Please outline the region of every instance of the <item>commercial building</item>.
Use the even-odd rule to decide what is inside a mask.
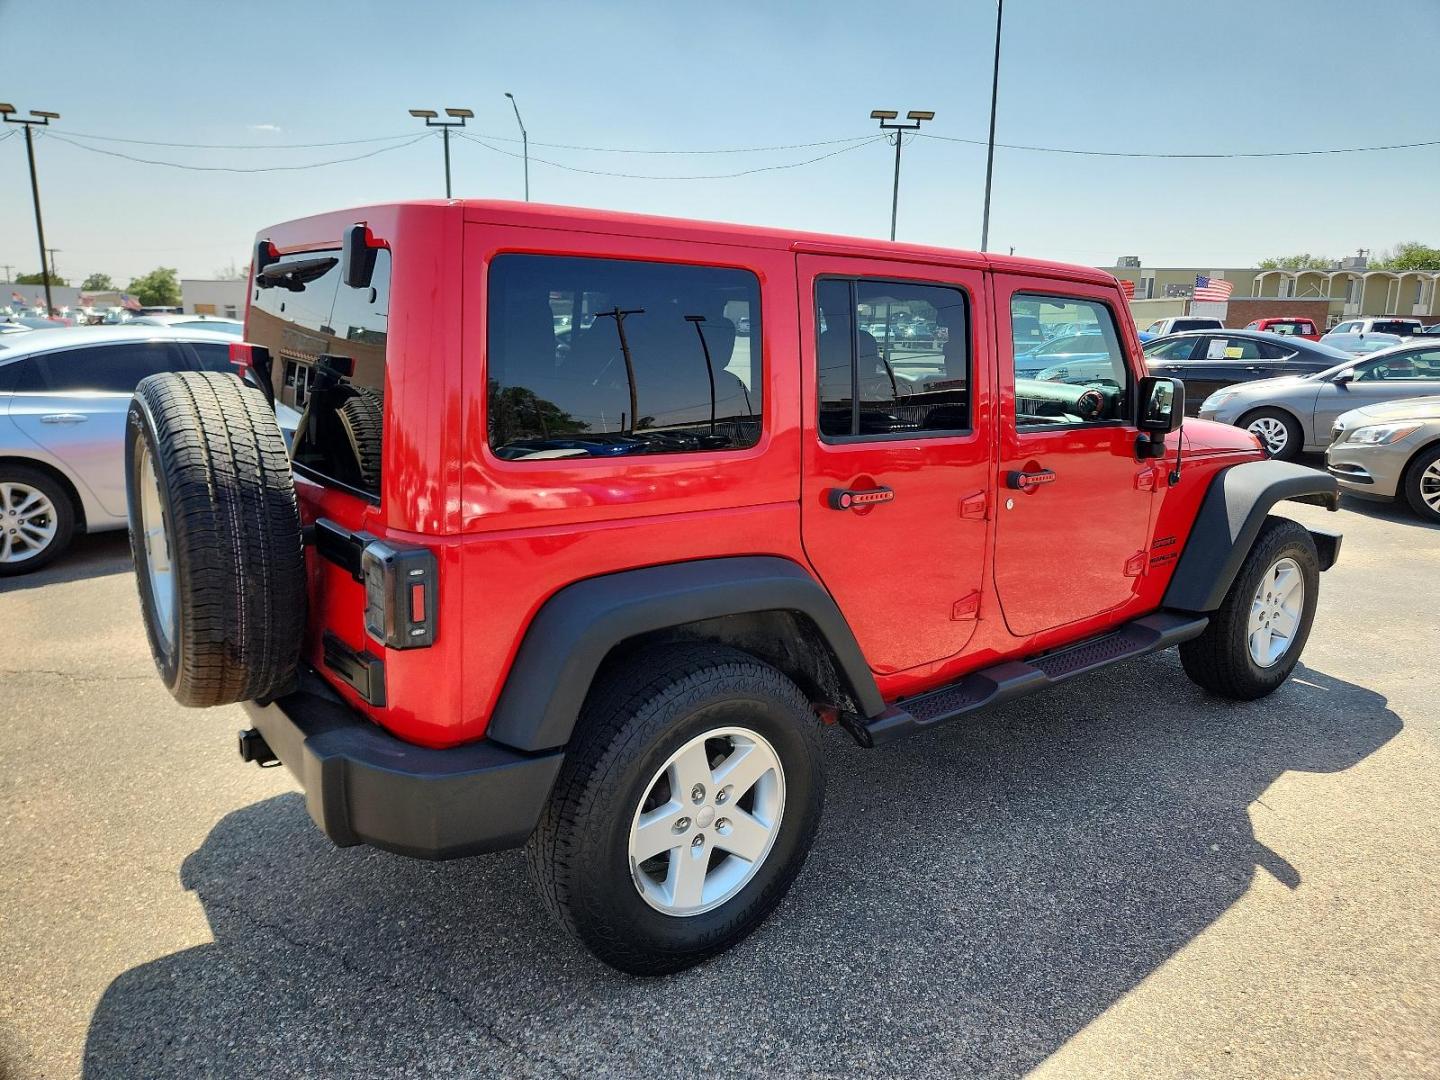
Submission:
[[[1116,266],[1101,268],[1136,285],[1132,306],[1137,322],[1143,326],[1155,318],[1189,313],[1197,274],[1230,282],[1234,287],[1229,301],[1296,300],[1323,301],[1324,323],[1331,326],[1346,317],[1395,315],[1418,318],[1427,323],[1440,321],[1440,271],[1393,271],[1368,269],[1364,257],[1345,259],[1335,266],[1300,270],[1263,270],[1256,268],[1166,267],[1143,267],[1137,257],[1121,257]],[[1193,313],[1213,314],[1212,305],[1196,306]],[[1317,306],[1306,304],[1306,315]]]

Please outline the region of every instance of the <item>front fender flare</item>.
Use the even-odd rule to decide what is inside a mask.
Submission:
[[[613,647],[639,635],[715,617],[767,611],[792,611],[808,617],[827,640],[858,704],[867,715],[878,715],[886,707],[855,639],[836,603],[811,574],[795,563],[779,557],[754,556],[707,559],[630,570],[584,580],[563,588],[547,600],[531,622],[515,658],[487,730],[486,737],[522,751],[541,751],[566,745],[598,668]]]
[[[1274,460],[1248,462],[1226,468],[1213,478],[1191,530],[1187,543],[1165,594],[1164,608],[1201,613],[1218,609],[1249,552],[1270,510],[1281,500],[1294,500],[1317,503],[1335,511],[1339,505],[1339,487],[1334,477],[1300,465]],[[1339,535],[1323,530],[1311,530],[1320,552],[1322,569],[1328,569],[1338,555]]]

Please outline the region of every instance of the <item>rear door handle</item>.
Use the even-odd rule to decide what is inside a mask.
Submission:
[[[848,489],[832,488],[827,491],[826,497],[829,508],[837,510],[855,510],[895,500],[895,493],[890,487],[881,486],[867,489]]]
[[[73,413],[44,414],[40,419],[42,423],[51,424],[75,424],[84,422],[89,418],[83,414]]]
[[[1034,472],[1012,471],[1007,474],[1007,486],[1013,489],[1027,491],[1032,490],[1046,484],[1053,483],[1056,479],[1055,471],[1048,469],[1042,469]]]

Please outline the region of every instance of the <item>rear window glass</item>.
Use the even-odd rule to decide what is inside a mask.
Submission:
[[[370,287],[352,287],[343,283],[339,251],[315,251],[289,255],[266,269],[254,285],[247,340],[269,349],[278,401],[301,411],[309,405],[317,360],[324,355],[348,358],[354,371],[325,403],[330,407],[309,411],[291,448],[295,465],[315,478],[357,489],[362,494],[377,498],[380,492],[381,430],[391,276],[391,252],[378,248]]]
[[[1414,333],[1416,329],[1416,324],[1402,321],[1388,320],[1376,320],[1371,327],[1372,332],[1398,335],[1403,336]]]
[[[763,402],[759,280],[750,271],[620,260],[511,254],[495,257],[489,271],[487,344],[489,445],[499,457],[511,460],[537,460],[748,448],[759,440]]]

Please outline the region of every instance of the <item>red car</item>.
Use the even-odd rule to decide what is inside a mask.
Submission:
[[[1314,322],[1309,317],[1291,317],[1273,317],[1258,319],[1246,325],[1245,329],[1273,333],[1278,335],[1299,337],[1318,342],[1321,335]]]
[[[891,742],[1143,653],[1178,645],[1189,677],[1218,696],[1251,700],[1277,689],[1299,659],[1339,537],[1270,514],[1284,498],[1337,503],[1333,477],[1264,458],[1254,438],[1232,427],[1184,419],[1182,383],[1148,375],[1125,299],[1113,277],[1091,268],[875,241],[502,202],[457,201],[383,205],[298,220],[259,233],[245,341],[231,349],[243,377],[196,372],[145,379],[132,406],[127,450],[132,540],[147,632],[161,678],[186,705],[244,703],[253,724],[239,739],[243,759],[287,765],[303,786],[311,816],[333,841],[439,860],[524,845],[545,902],[605,962],[634,973],[673,972],[723,950],[755,929],[790,888],[816,832],[825,784],[820,732],[836,724],[865,748]],[[1016,379],[1014,333],[1038,323],[1093,335],[1090,352],[1110,361],[1078,385]],[[283,435],[274,409],[301,419]]]

